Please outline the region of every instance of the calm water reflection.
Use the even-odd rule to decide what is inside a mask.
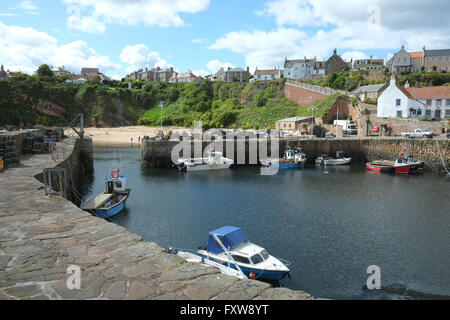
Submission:
[[[336,168],[284,171],[275,176],[259,176],[259,168],[251,168],[187,174],[174,170],[140,169],[140,148],[95,148],[95,177],[87,198],[104,190],[104,177],[109,173],[115,154],[121,158],[122,171],[129,179],[132,193],[127,205],[128,211],[113,220],[147,240],[156,242],[163,247],[193,249],[206,244],[208,232],[224,225],[241,226],[252,241],[264,247],[275,256],[291,261],[292,279],[283,281],[283,286],[303,290],[317,297],[353,299],[388,298],[432,298],[436,295],[450,296],[450,202],[449,198],[450,180],[436,176],[402,176],[369,174],[362,166]],[[383,292],[369,292],[363,289],[367,279],[366,268],[371,265],[377,265],[381,268]]]

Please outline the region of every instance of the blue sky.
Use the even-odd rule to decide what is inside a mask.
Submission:
[[[400,48],[403,43],[409,51],[419,51],[424,45],[430,49],[450,48],[448,9],[448,0],[434,0],[426,2],[415,0],[404,1],[370,0],[364,1],[340,0],[338,6],[334,0],[239,0],[33,0],[17,1],[3,0],[0,4],[0,63],[10,69],[32,73],[41,62],[56,66],[66,66],[71,72],[78,72],[81,67],[98,67],[107,75],[120,77],[137,68],[172,66],[181,73],[190,70],[202,75],[210,74],[222,66],[250,66],[251,70],[282,66],[285,58],[298,59],[315,56],[319,59],[328,59],[335,47],[344,59],[370,57],[385,58]]]

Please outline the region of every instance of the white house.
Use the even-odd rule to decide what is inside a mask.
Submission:
[[[378,108],[377,117],[393,117],[414,118],[423,115],[431,119],[435,119],[450,118],[450,86],[443,86],[416,88],[411,88],[407,83],[405,87],[397,87],[395,77],[392,77],[390,84],[378,97]]]
[[[282,75],[282,71],[276,68],[275,69],[265,70],[258,70],[257,68],[254,74],[254,79],[260,81],[269,81],[277,79],[280,79]]]
[[[307,78],[311,77],[316,74],[315,68],[316,66],[316,59],[307,59],[306,57],[302,60],[291,60],[285,59],[284,70],[284,75],[286,78],[294,80]]]

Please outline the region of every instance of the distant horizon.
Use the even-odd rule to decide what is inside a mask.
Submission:
[[[123,0],[120,4],[106,0],[61,0],[54,2],[39,0],[28,0],[20,1],[4,0],[0,5],[0,62],[7,70],[33,74],[40,65],[45,63],[53,67],[64,67],[72,73],[78,74],[83,67],[98,68],[104,74],[114,79],[120,79],[131,73],[140,69],[160,67],[164,68],[173,67],[179,73],[191,71],[198,76],[213,74],[223,67],[250,67],[250,71],[278,68],[284,69],[284,58],[292,59],[315,58],[320,61],[327,60],[335,50],[346,61],[371,58],[387,60],[404,45],[408,52],[421,51],[424,45],[429,50],[450,49],[450,21],[447,17],[449,3],[445,0],[436,0],[428,2],[399,0],[394,3],[385,0],[341,1],[338,9],[332,0],[278,0],[257,1],[179,0],[168,1],[150,0]]]

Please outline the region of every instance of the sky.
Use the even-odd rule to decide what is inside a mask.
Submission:
[[[450,2],[446,0],[338,0],[115,0],[0,0],[0,64],[4,65],[5,69],[33,74],[39,65],[45,63],[55,67],[63,66],[73,73],[79,73],[82,67],[98,67],[104,74],[118,79],[140,68],[171,67],[180,72],[191,70],[196,74],[204,76],[218,71],[221,67],[236,66],[243,68],[249,66],[250,70],[283,67],[285,58],[291,59],[316,58],[320,60],[328,60],[335,48],[345,60],[373,57],[383,59],[389,58],[404,45],[408,51],[421,51],[424,45],[428,49],[441,49],[450,48]]]

